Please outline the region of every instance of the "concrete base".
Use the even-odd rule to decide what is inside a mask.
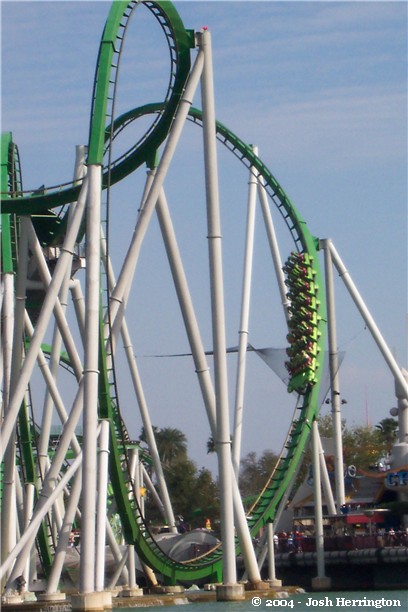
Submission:
[[[73,611],[76,610],[81,612],[92,611],[100,611],[112,608],[112,597],[110,591],[97,592],[71,595],[71,606]]]
[[[57,592],[53,593],[38,593],[36,597],[37,601],[48,602],[52,602],[56,601],[57,602],[64,601],[66,598],[66,594],[61,592]]]
[[[152,587],[152,588],[150,592],[154,594],[176,594],[183,593],[185,592],[185,588],[183,586],[179,585],[160,585]]]
[[[18,594],[7,594],[3,596],[2,601],[3,604],[14,604],[23,603],[24,600],[22,596]]]
[[[318,591],[325,591],[330,589],[331,587],[331,578],[325,576],[323,577],[316,577],[312,578],[311,582],[311,586],[313,590]]]
[[[276,579],[271,579],[273,580],[268,580],[267,582],[270,588],[281,587],[282,585],[282,580]]]
[[[207,591],[215,591],[219,583],[206,583],[204,586],[204,590]]]
[[[236,583],[232,584],[222,584],[216,586],[216,601],[238,601],[245,600],[245,589],[244,584],[240,583]]]
[[[36,598],[36,594],[30,591],[25,591],[21,593],[21,597],[22,596],[24,602],[33,602],[37,601]]]
[[[266,590],[269,589],[269,581],[261,581],[253,582],[249,581],[243,585],[246,591]]]
[[[131,588],[123,589],[120,593],[120,597],[136,597],[143,596],[143,589],[138,587],[134,587],[136,588]]]

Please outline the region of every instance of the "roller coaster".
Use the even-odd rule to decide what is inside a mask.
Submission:
[[[319,259],[319,240],[312,236],[298,211],[254,148],[214,118],[210,32],[187,30],[173,5],[167,1],[113,1],[101,38],[94,81],[87,147],[78,148],[79,158],[73,181],[25,192],[19,150],[10,132],[1,134],[2,258],[3,419],[1,432],[2,578],[6,591],[13,591],[22,576],[28,576],[33,550],[39,555],[49,594],[57,591],[71,528],[79,518],[82,530],[80,591],[86,593],[105,588],[98,570],[98,558],[103,562],[106,537],[115,551],[109,530],[108,507],[119,515],[123,542],[134,548],[144,566],[170,585],[200,581],[235,583],[235,557],[242,553],[249,579],[255,583],[261,579],[251,543],[265,525],[276,518],[299,469],[318,412],[326,342],[326,301]],[[156,477],[160,503],[167,523],[174,531],[175,521],[158,452],[127,315],[131,311],[137,267],[154,211],[157,215],[192,360],[218,458],[221,495],[221,545],[198,557],[179,562],[165,553],[151,532],[135,476],[138,446],[132,441],[121,408],[121,368],[127,365],[135,396],[124,401],[138,407]],[[288,345],[286,351],[287,390],[296,398],[294,412],[278,463],[246,517],[236,482],[239,455],[249,318],[253,231],[251,216],[257,193],[260,201],[270,252],[270,280],[280,309]],[[207,211],[208,266],[213,378],[164,189],[165,182],[186,122],[198,127],[203,133],[205,199]],[[217,165],[217,142],[240,164],[249,181],[247,225],[236,380],[235,421],[232,452],[228,410],[227,353]],[[116,115],[116,99],[128,25],[139,4],[159,23],[170,55],[170,73],[165,98]],[[147,167],[147,175],[130,241],[115,278],[109,232],[114,186],[139,173]],[[140,122],[150,126],[117,157],[114,144]],[[277,215],[285,234],[282,260],[272,215]],[[33,406],[33,387],[43,385],[44,409]],[[201,81],[202,110],[192,106],[194,94]],[[69,394],[60,379],[61,368],[70,371]],[[51,434],[51,424],[56,420],[62,425],[58,441]],[[76,430],[82,416],[83,436],[79,439]],[[85,296],[79,278],[84,276]],[[119,356],[121,338],[124,358]]]

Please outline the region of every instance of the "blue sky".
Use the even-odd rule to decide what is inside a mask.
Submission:
[[[315,236],[332,239],[400,365],[407,367],[407,11],[406,2],[194,2],[185,0],[174,3],[187,27],[197,30],[207,25],[212,33],[217,117],[246,142],[258,145],[261,156],[290,197]],[[12,131],[21,153],[25,188],[56,184],[71,179],[75,144],[86,143],[94,69],[100,36],[110,5],[106,2],[61,2],[2,2],[2,129]],[[336,280],[339,349],[347,351],[341,374],[342,394],[348,401],[344,414],[349,423],[365,423],[367,408],[372,424],[387,416],[394,403],[392,378],[346,292]],[[134,329],[138,340],[137,355],[185,352],[187,345],[180,331],[168,273],[160,260],[157,231],[153,229],[146,243],[152,254],[142,258],[140,277],[142,292],[136,292]],[[160,33],[140,11],[133,16],[122,67],[118,106],[120,111],[161,98],[167,73],[166,52]],[[162,360],[153,374],[147,372],[154,359],[141,357],[139,365],[153,385],[159,379],[170,386],[165,410],[157,388],[152,391],[152,418],[155,425],[180,427],[188,436],[191,454],[199,465],[215,465],[206,455],[207,427],[203,416],[195,412],[193,382],[183,376],[181,360]],[[194,207],[198,185],[189,175],[200,156],[194,128],[188,128],[181,146],[190,152],[176,157],[168,187],[172,202],[187,196],[190,206],[175,213],[199,314],[204,311],[206,284],[199,271],[205,257],[196,250],[197,238],[193,226],[203,223],[202,214]],[[280,449],[288,416],[286,390],[276,389],[271,372],[262,364],[262,371],[255,373],[257,387],[265,391],[269,400],[258,400],[257,391],[249,392],[249,406],[260,406],[259,414],[249,408],[243,452]],[[242,190],[244,206],[247,179],[224,152],[220,152],[220,179],[232,179],[232,186],[220,188],[225,201],[224,230],[233,243],[240,227],[234,208]],[[112,251],[119,254],[132,214],[122,203],[134,197],[130,178],[118,188],[118,227],[112,230]],[[269,325],[254,320],[253,339],[257,346],[284,346],[283,327],[274,336]],[[243,266],[234,250],[230,256],[226,252],[226,265],[237,283]],[[270,297],[260,286],[253,289],[265,318]],[[263,271],[267,254],[260,232],[255,260]],[[226,290],[227,310],[240,296],[231,283]],[[237,344],[236,319],[227,332],[227,344]],[[136,418],[129,416],[134,435],[141,431]],[[153,330],[146,333],[145,315]],[[200,107],[199,94],[193,103]],[[124,406],[127,393],[124,382]]]

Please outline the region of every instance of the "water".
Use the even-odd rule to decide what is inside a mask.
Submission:
[[[249,600],[240,602],[201,602],[186,604],[193,606],[192,612],[246,612],[269,609],[282,610],[293,610],[300,612],[323,610],[358,612],[364,611],[371,612],[380,609],[407,612],[408,608],[408,590],[388,590],[386,591],[350,591],[295,594],[286,599],[278,599],[270,600],[254,596],[253,601]],[[180,612],[180,605],[162,606],[146,608],[151,612]],[[133,610],[141,610],[140,606],[135,608],[126,608],[126,611]],[[124,608],[113,608],[118,612],[123,612]],[[360,600],[357,605],[353,605],[352,600]],[[180,604],[182,599],[181,595]]]

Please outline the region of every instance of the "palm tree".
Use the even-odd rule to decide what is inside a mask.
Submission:
[[[379,429],[385,442],[391,447],[396,440],[397,439],[397,435],[398,421],[391,417],[387,417],[382,419],[375,427]]]
[[[184,433],[177,428],[165,427],[166,428],[156,430],[155,434],[158,452],[162,462],[169,467],[176,459],[187,456],[187,439]]]
[[[214,439],[212,435],[210,435],[208,440],[207,441],[207,454],[214,453],[216,452],[216,448]]]

